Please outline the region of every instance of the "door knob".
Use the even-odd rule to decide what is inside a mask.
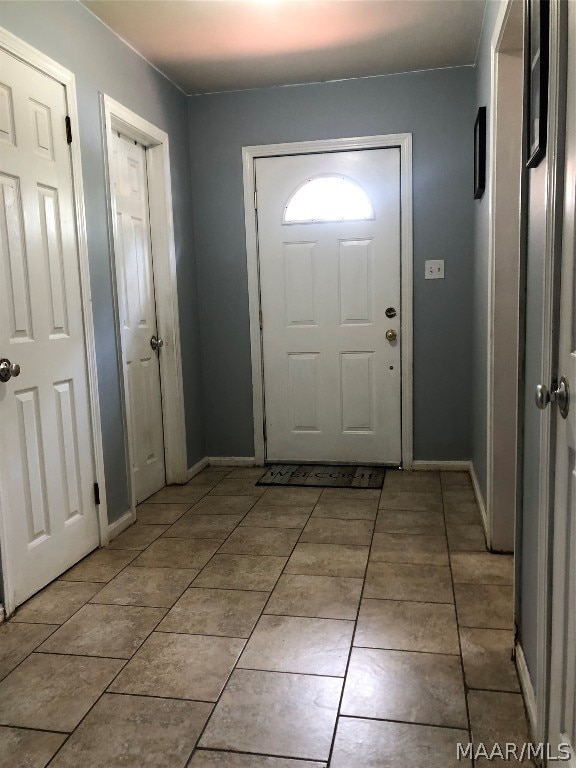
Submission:
[[[12,377],[16,377],[20,375],[20,368],[19,364],[11,363],[10,360],[4,358],[0,360],[0,381],[5,383],[9,381]]]
[[[563,376],[558,384],[553,386],[551,391],[543,384],[537,385],[535,395],[535,402],[537,407],[542,410],[546,409],[549,403],[556,403],[559,408],[560,414],[564,420],[568,416],[570,404],[570,390],[568,380]]]
[[[151,348],[155,351],[159,350],[163,345],[164,343],[162,338],[153,335],[150,340],[150,344]]]
[[[393,342],[397,340],[397,333],[394,329],[390,329],[386,331],[386,338],[389,342]]]

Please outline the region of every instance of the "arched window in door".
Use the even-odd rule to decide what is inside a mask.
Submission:
[[[374,212],[371,202],[364,190],[356,183],[348,178],[338,175],[325,175],[306,180],[292,195],[285,207],[283,224],[302,223],[349,221],[360,220],[369,220],[374,218]]]

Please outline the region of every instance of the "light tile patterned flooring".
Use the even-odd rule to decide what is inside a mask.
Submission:
[[[260,487],[255,484],[263,469],[207,469],[185,486],[165,488],[138,508],[138,523],[77,565],[18,610],[14,618],[0,627],[0,768],[185,768],[456,768],[456,742],[527,741],[523,704],[512,660],[512,557],[488,554],[470,481],[466,473],[387,473],[383,492],[370,490]]]

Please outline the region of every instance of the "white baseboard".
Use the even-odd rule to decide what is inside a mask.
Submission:
[[[208,457],[205,457],[199,461],[192,466],[188,469],[187,476],[188,480],[191,480],[195,476],[201,472],[205,467],[209,465],[209,461]]]
[[[210,466],[243,466],[250,467],[256,465],[255,457],[208,457],[208,462]]]
[[[0,604],[0,624],[3,623],[3,622],[5,618],[5,613],[4,608],[2,604]]]
[[[433,461],[413,460],[412,465],[412,469],[416,471],[469,471],[470,467],[470,461]]]
[[[480,509],[482,522],[486,538],[488,549],[491,547],[491,539],[489,530],[486,506],[475,470],[473,463],[471,461],[469,469],[472,481],[474,491],[478,505]]]
[[[136,513],[131,510],[128,510],[117,520],[108,525],[108,540],[110,541],[121,533],[136,521]]]
[[[535,742],[538,731],[537,724],[537,707],[535,694],[524,653],[518,641],[515,646],[515,652],[516,666],[523,696],[527,711],[531,738]]]

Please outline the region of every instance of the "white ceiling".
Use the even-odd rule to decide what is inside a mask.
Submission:
[[[486,0],[82,0],[84,4],[116,33],[189,94],[331,80],[474,64]]]

